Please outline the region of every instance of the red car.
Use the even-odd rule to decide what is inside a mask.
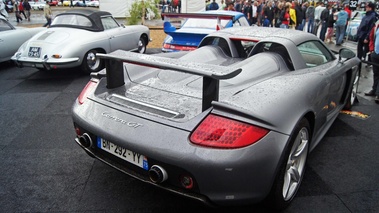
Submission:
[[[53,0],[54,1],[50,1],[48,4],[51,6],[58,6],[59,1]]]

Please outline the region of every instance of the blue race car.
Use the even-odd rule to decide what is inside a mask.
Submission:
[[[215,31],[225,28],[247,26],[249,26],[249,23],[243,13],[231,11],[216,10],[218,11],[207,11],[196,13],[165,13],[161,15],[165,17],[164,27],[164,31],[167,35],[163,43],[162,51],[165,52],[186,51],[190,51],[196,49],[202,39],[207,35]],[[184,22],[179,29],[178,29],[171,23],[175,21],[172,19],[185,19]]]

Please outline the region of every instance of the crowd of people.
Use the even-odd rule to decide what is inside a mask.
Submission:
[[[274,27],[299,30],[314,34],[326,43],[334,43],[333,38],[335,34],[335,42],[336,46],[340,46],[344,41],[349,20],[352,18],[352,12],[348,4],[331,3],[326,5],[323,1],[314,2],[312,1],[305,1],[301,3],[297,0],[291,2],[284,0],[225,0],[221,0],[220,6],[215,0],[206,0],[206,10],[225,10],[236,11],[244,13],[250,24],[265,27]],[[369,61],[373,68],[373,84],[372,89],[364,94],[367,96],[374,96],[375,102],[379,104],[379,30],[379,26],[378,15],[375,11],[377,5],[372,2],[367,2],[364,8],[366,14],[362,19],[357,34],[358,38],[357,45],[357,56],[360,60]]]
[[[312,33],[317,34],[319,27],[321,32],[319,34],[321,40],[331,42],[330,34],[335,21],[341,30],[341,33],[346,30],[346,26],[351,15],[351,12],[348,5],[331,4],[325,5],[323,1],[317,2],[310,2],[306,1],[302,3],[296,0],[291,2],[284,0],[254,0],[237,0],[233,1],[229,0],[221,0],[220,6],[215,0],[207,0],[206,6],[207,10],[230,10],[244,13],[250,24],[267,27],[278,27],[290,29],[303,30]]]
[[[30,21],[30,17],[31,13],[30,14],[31,8],[31,7],[29,3],[29,0],[11,0],[13,1],[8,1],[8,4],[11,4],[13,7],[17,23],[18,23],[23,20],[22,16],[20,15],[23,15],[24,19]],[[0,15],[7,19],[9,18],[8,12],[6,9],[6,2],[2,0],[0,0]]]

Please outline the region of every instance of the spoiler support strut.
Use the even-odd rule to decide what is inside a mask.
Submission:
[[[107,88],[112,89],[125,85],[123,61],[125,62],[141,66],[145,66],[165,70],[170,70],[202,76],[203,77],[202,94],[202,111],[209,109],[212,105],[212,101],[219,101],[219,90],[220,80],[233,78],[243,70],[240,68],[234,68],[222,66],[190,62],[178,59],[174,59],[151,55],[147,55],[118,50],[117,51],[107,54],[98,53],[97,56],[104,59],[106,64]]]
[[[109,89],[113,89],[124,85],[125,84],[124,77],[123,63],[122,61],[112,60],[105,60],[105,65],[107,72],[106,71],[107,83],[107,88]]]

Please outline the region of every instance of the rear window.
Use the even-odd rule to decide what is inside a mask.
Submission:
[[[92,25],[91,21],[86,17],[81,15],[77,15],[72,14],[68,15],[62,15],[55,17],[51,25],[51,26],[58,25],[69,25],[77,27],[91,27]]]

